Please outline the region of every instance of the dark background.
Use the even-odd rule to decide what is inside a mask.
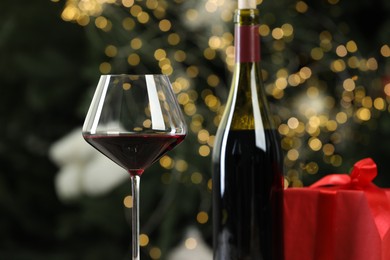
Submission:
[[[213,59],[206,59],[203,54],[209,46],[209,37],[232,31],[233,23],[222,19],[217,14],[204,17],[200,14],[195,20],[185,20],[189,9],[205,10],[203,1],[159,1],[165,12],[160,16],[143,1],[134,2],[151,15],[148,24],[139,23],[126,7],[108,4],[101,15],[112,21],[112,29],[108,31],[97,28],[94,23],[97,16],[91,15],[89,25],[82,26],[73,21],[64,21],[61,17],[67,1],[52,2],[48,0],[34,1],[25,0],[15,1],[6,0],[0,3],[0,251],[0,259],[129,259],[130,237],[129,213],[122,204],[123,198],[130,193],[130,182],[125,182],[107,193],[96,196],[82,195],[69,201],[61,199],[55,189],[54,180],[60,167],[50,159],[49,152],[53,144],[81,125],[100,73],[139,73],[162,72],[153,54],[157,48],[165,49],[172,62],[171,82],[182,76],[191,82],[188,94],[198,96],[192,100],[197,109],[196,115],[203,117],[200,129],[192,128],[185,142],[169,155],[173,158],[184,158],[188,165],[187,170],[183,172],[172,169],[172,182],[168,185],[162,183],[159,176],[167,170],[156,164],[143,176],[141,188],[141,232],[146,232],[150,240],[148,246],[142,248],[142,259],[148,259],[150,250],[156,247],[162,251],[161,259],[166,259],[168,252],[180,242],[187,226],[196,226],[210,243],[211,221],[201,224],[195,218],[200,211],[211,213],[209,181],[211,157],[199,155],[198,148],[203,145],[212,146],[199,141],[197,135],[202,128],[212,136],[216,130],[215,118],[223,109],[213,110],[204,103],[205,93],[212,93],[224,104],[230,80],[230,68],[226,65],[224,51],[217,51]],[[296,1],[282,0],[264,1],[260,6],[262,22],[272,29],[288,23],[294,26],[294,38],[276,40],[269,34],[262,38],[263,69],[269,73],[265,80],[266,86],[271,86],[280,68],[284,68],[290,73],[296,73],[303,65],[312,68],[314,81],[302,83],[299,87],[286,86],[283,98],[269,97],[278,125],[285,124],[291,116],[305,124],[309,121],[295,106],[297,96],[304,94],[308,87],[314,85],[327,97],[333,97],[334,104],[322,113],[332,120],[338,112],[348,111],[348,121],[331,132],[320,126],[321,133],[317,136],[322,142],[334,145],[335,150],[332,155],[323,155],[322,150],[314,151],[306,144],[312,136],[307,132],[283,137],[286,142],[301,143],[283,149],[287,155],[289,148],[296,148],[301,156],[296,160],[286,160],[286,177],[293,183],[306,185],[328,173],[348,173],[354,162],[365,157],[372,157],[378,165],[379,175],[374,182],[383,187],[390,187],[389,140],[390,127],[389,102],[383,88],[390,78],[388,58],[380,54],[381,47],[390,44],[390,2],[385,0],[357,1],[307,1],[308,11],[297,12]],[[363,105],[354,98],[347,109],[341,105],[343,96],[342,80],[352,76],[359,76],[356,84],[364,88],[366,97],[381,98],[387,103],[382,111],[370,106],[371,116],[367,121],[357,118],[356,113]],[[374,57],[378,64],[377,69],[365,71],[348,67],[342,72],[331,71],[330,64],[335,59],[347,59],[354,55],[362,59]],[[325,52],[322,60],[314,60],[310,55],[311,49],[320,46],[319,35],[326,30],[333,36],[331,50]],[[357,44],[359,51],[342,58],[335,56],[335,48],[351,40]],[[161,222],[147,226],[148,221],[162,201],[168,201],[161,212]],[[107,45],[116,45],[122,54],[110,58],[104,53]],[[167,44],[166,36],[174,31],[182,38],[177,45]],[[136,50],[129,48],[129,42],[136,37],[144,39],[143,47]],[[161,19],[171,20],[172,26],[168,32],[159,31],[158,24]],[[127,17],[134,19],[133,30],[124,30],[120,24]],[[137,53],[141,61],[136,67],[127,63],[127,56]],[[185,61],[174,61],[174,51],[181,49],[187,54]],[[211,87],[207,80],[210,74],[219,76],[219,84]],[[201,184],[194,184],[190,178],[195,171],[203,176]],[[194,114],[186,113],[188,124],[193,128]],[[228,0],[217,11],[232,9]],[[112,65],[109,71],[104,71],[100,65],[105,62]],[[220,30],[210,30],[220,24]],[[314,162],[314,173],[309,167]]]

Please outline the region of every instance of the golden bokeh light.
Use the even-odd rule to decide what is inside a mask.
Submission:
[[[127,208],[132,208],[133,206],[133,200],[132,196],[128,195],[129,196],[125,196],[123,202],[124,206]]]
[[[191,174],[191,182],[194,184],[201,184],[203,180],[203,176],[202,174],[198,172],[195,172]]]
[[[303,1],[298,1],[296,4],[295,9],[296,7],[296,9],[299,13],[303,13],[307,12],[308,8],[308,5]]]
[[[196,218],[198,223],[202,224],[206,224],[208,222],[209,218],[208,213],[204,211],[202,211],[198,213]]]
[[[149,255],[152,259],[157,260],[155,259],[160,259],[160,258],[162,254],[161,249],[157,247],[152,247],[149,252]]]
[[[162,19],[159,23],[159,27],[161,31],[166,32],[170,30],[172,26],[171,22],[169,20],[165,19],[163,21]]]
[[[196,248],[198,244],[197,240],[195,238],[189,237],[191,238],[187,238],[185,241],[185,247],[190,250],[192,250]]]
[[[390,49],[389,45],[386,44],[384,45],[380,48],[380,52],[383,57],[390,57]]]
[[[139,243],[141,247],[144,247],[148,245],[149,243],[149,238],[147,234],[140,234],[139,239]]]

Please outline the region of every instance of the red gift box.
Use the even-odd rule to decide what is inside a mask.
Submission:
[[[356,163],[350,175],[346,174],[333,174],[329,175],[307,188],[289,188],[285,190],[284,200],[285,260],[390,260],[390,189],[382,189],[371,183],[377,173],[376,165],[369,157]]]

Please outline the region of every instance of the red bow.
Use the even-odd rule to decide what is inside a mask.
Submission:
[[[374,184],[372,182],[377,175],[377,167],[374,161],[370,158],[366,158],[356,162],[350,175],[346,174],[329,174],[310,186],[310,188],[328,188],[337,192],[337,190],[362,190],[365,194],[372,214],[373,214],[381,239],[385,236],[390,229],[390,206],[385,192]]]

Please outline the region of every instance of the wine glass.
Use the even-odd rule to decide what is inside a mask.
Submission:
[[[133,204],[132,211],[132,260],[140,260],[139,237],[139,190],[140,178],[146,168],[151,165],[167,152],[183,141],[186,135],[187,129],[183,115],[177,101],[168,77],[162,74],[152,75],[102,75],[99,81],[83,126],[82,135],[87,142],[110,159],[128,171],[131,179]]]

